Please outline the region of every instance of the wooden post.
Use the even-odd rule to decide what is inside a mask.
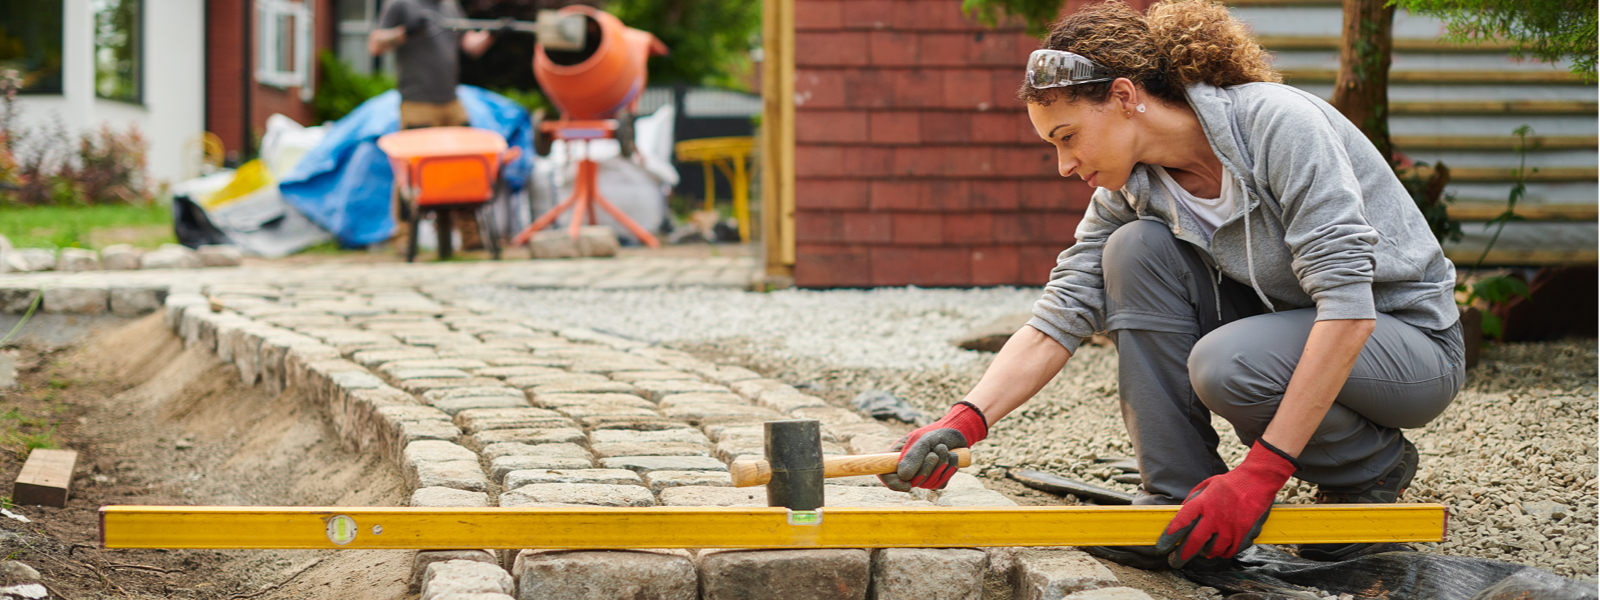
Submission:
[[[13,503],[17,505],[42,505],[58,507],[65,507],[69,496],[69,488],[78,454],[74,451],[64,450],[36,449],[30,453],[15,482],[13,492]]]
[[[763,53],[762,76],[763,112],[761,146],[761,195],[763,243],[767,276],[791,277],[795,258],[794,223],[793,219],[795,186],[794,169],[795,110],[794,101],[794,0],[763,0]]]

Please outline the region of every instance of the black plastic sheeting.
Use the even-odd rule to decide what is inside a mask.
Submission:
[[[1357,599],[1420,600],[1597,600],[1597,584],[1562,577],[1541,569],[1500,561],[1408,551],[1378,552],[1339,562],[1321,562],[1298,558],[1270,545],[1252,546],[1236,558],[1241,570],[1211,572],[1181,571],[1189,580],[1223,591],[1229,600],[1319,600],[1325,594],[1348,594]]]

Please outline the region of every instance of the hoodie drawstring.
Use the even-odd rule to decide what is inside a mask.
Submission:
[[[1247,268],[1251,285],[1261,301],[1270,312],[1276,313],[1275,308],[1271,302],[1258,285],[1254,271],[1253,264],[1253,246],[1251,237],[1250,220],[1250,208],[1247,203],[1247,209],[1244,217],[1245,225]]]

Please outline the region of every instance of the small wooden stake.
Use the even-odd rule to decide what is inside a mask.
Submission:
[[[42,505],[60,507],[65,507],[69,496],[69,488],[73,471],[78,455],[76,451],[64,450],[36,449],[31,452],[14,484],[13,495],[13,503],[17,505]]]

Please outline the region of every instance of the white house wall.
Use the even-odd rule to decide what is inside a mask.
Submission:
[[[120,132],[135,124],[148,142],[147,162],[150,176],[158,181],[175,182],[184,178],[195,159],[185,157],[185,149],[204,132],[204,0],[143,0],[143,22],[142,105],[97,98],[94,91],[93,16],[90,0],[64,0],[63,24],[63,95],[19,95],[23,126],[34,127],[46,125],[57,116],[73,135],[109,124]]]

